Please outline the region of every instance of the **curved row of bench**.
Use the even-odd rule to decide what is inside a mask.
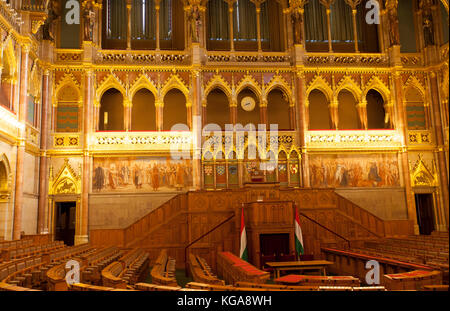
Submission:
[[[159,285],[170,286],[177,287],[178,285],[175,276],[175,259],[168,257],[167,250],[163,249],[157,259],[151,270],[152,283]]]
[[[148,271],[149,255],[141,249],[133,249],[117,261],[115,261],[102,270],[102,285],[108,287],[126,289],[128,285],[132,285],[139,281],[144,280]]]
[[[270,277],[269,273],[258,269],[254,266],[231,253],[232,252],[219,252],[217,259],[217,273],[225,282],[229,284],[233,284],[239,281],[245,281],[255,283],[265,283]]]
[[[189,254],[189,266],[191,275],[195,282],[210,284],[217,285],[225,285],[224,281],[219,279],[212,273],[211,269],[204,259],[198,256],[193,254]]]
[[[64,260],[87,252],[93,249],[87,244],[73,247],[68,247],[63,250],[59,250],[41,257],[27,257],[0,264],[0,283],[2,283],[2,287],[11,290],[25,290],[22,288],[35,289],[46,289],[48,280],[47,276],[47,272],[55,266],[60,265]]]

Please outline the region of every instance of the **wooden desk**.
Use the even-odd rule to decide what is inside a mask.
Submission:
[[[322,260],[314,260],[312,261],[299,261],[277,262],[266,262],[265,264],[270,267],[274,269],[274,278],[279,278],[280,275],[280,271],[295,270],[318,270],[322,275],[326,276],[326,267],[333,264],[333,262]]]

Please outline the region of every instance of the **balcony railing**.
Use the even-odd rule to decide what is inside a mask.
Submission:
[[[353,66],[376,67],[383,67],[389,65],[389,60],[386,54],[378,53],[307,53],[304,57],[304,61],[306,65],[321,66]]]
[[[45,12],[46,10],[46,0],[23,0],[22,3],[22,10],[27,11],[41,12]]]
[[[99,50],[96,56],[95,63],[120,64],[168,64],[187,65],[190,60],[190,56],[188,52],[184,51],[174,51],[168,50],[164,51],[160,50],[159,51],[155,50]]]
[[[97,132],[90,135],[89,144],[92,149],[96,151],[111,150],[126,150],[130,151],[134,150],[171,151],[169,150],[189,151],[191,150],[192,140],[192,134],[190,131],[184,132],[178,132],[169,131],[165,132]]]
[[[207,51],[207,62],[216,64],[219,63],[243,63],[241,62],[252,63],[265,64],[284,63],[289,64],[290,60],[290,54],[283,52],[255,52],[217,51]]]
[[[422,66],[424,65],[423,61],[423,57],[421,53],[402,53],[401,56],[401,61],[403,66],[406,67],[413,67]]]
[[[347,149],[356,148],[360,149],[371,148],[400,148],[402,142],[401,137],[396,130],[345,130],[341,131],[326,130],[322,131],[307,131],[305,138],[305,143],[308,148],[329,149]]]

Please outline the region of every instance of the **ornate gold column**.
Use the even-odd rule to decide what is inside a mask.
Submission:
[[[345,0],[346,3],[351,7],[352,11],[352,20],[354,36],[353,35],[354,39],[355,52],[359,54],[358,43],[357,24],[356,22],[357,6],[360,4],[361,0]]]
[[[269,129],[268,124],[267,106],[267,99],[263,98],[261,101],[260,106],[260,124],[264,124],[266,125],[266,129]],[[258,125],[255,125],[257,130],[258,126]]]
[[[126,6],[127,12],[127,49],[130,50],[131,48],[131,14],[132,2],[131,0],[127,0]]]
[[[160,48],[160,22],[159,24],[160,18],[160,0],[155,0],[156,21],[156,50],[159,50]]]
[[[400,152],[402,169],[403,173],[405,189],[407,209],[408,213],[408,219],[413,221],[414,227],[414,233],[419,235],[419,228],[417,222],[414,194],[412,188],[411,183],[409,161],[408,156],[408,152],[406,144],[406,139],[408,136],[408,132],[406,126],[406,109],[405,104],[403,100],[403,85],[400,73],[399,71],[394,71],[394,84],[396,99],[397,121],[396,120],[397,128],[398,132],[401,133],[402,139],[402,149]],[[398,48],[399,51],[399,46],[395,46],[392,48]]]
[[[304,72],[302,71],[298,71],[294,81],[296,86],[297,94],[298,114],[298,133],[299,143],[301,150],[301,174],[302,183],[303,187],[310,187],[309,170],[309,157],[305,143],[305,136],[307,132],[308,126],[306,115],[306,109],[305,105],[306,97],[306,92]],[[289,175],[289,168],[288,173]]]
[[[156,130],[159,131],[163,131],[163,112],[164,104],[162,100],[157,99],[158,100],[155,100],[156,118]]]
[[[26,133],[25,131],[27,103],[28,77],[29,69],[29,57],[30,45],[22,45],[21,58],[20,79],[21,79],[19,95],[19,113],[18,111],[19,121],[23,126],[20,130],[20,137],[18,142],[17,151],[16,173],[15,186],[14,216],[13,225],[13,239],[15,240],[20,239],[22,228],[22,218],[23,196],[24,170],[24,161]]]
[[[125,131],[130,131],[131,127],[131,120],[132,104],[131,100],[129,100],[126,96],[123,101],[124,111],[124,127]]]
[[[230,120],[231,124],[235,125],[237,122],[237,102],[232,100],[230,104],[229,102],[230,114]]]
[[[38,212],[38,224],[37,233],[39,234],[43,233],[46,228],[45,221],[45,210],[47,205],[48,185],[48,178],[47,174],[48,170],[48,161],[46,152],[48,148],[48,144],[47,143],[48,139],[49,127],[49,122],[48,118],[49,108],[51,104],[50,87],[50,69],[45,69],[43,74],[42,97],[42,108],[41,131],[41,149],[39,181],[39,189]]]
[[[429,74],[428,79],[430,84],[431,96],[432,111],[434,118],[433,126],[435,133],[437,148],[435,152],[438,162],[439,179],[442,196],[446,225],[447,229],[449,225],[449,204],[448,181],[446,161],[444,141],[443,132],[442,121],[442,117],[439,105],[439,93],[437,77],[436,73],[432,70]]]
[[[262,51],[261,46],[261,33],[260,16],[261,9],[260,6],[260,2],[256,1],[254,1],[256,9],[256,13],[257,31],[257,36],[258,52],[260,52]]]
[[[229,10],[229,18],[230,42],[230,50],[233,51],[234,51],[234,35],[233,30],[234,32],[233,25],[233,9],[234,11],[233,5],[235,0],[228,0],[227,2],[229,7],[228,12]]]
[[[331,9],[330,11],[331,4],[335,1],[333,0],[320,0],[321,4],[325,6],[326,8],[327,21],[328,39],[329,53],[333,52],[332,47],[331,25],[330,19],[330,17]]]
[[[193,185],[196,191],[202,188],[202,174],[201,165],[202,145],[202,105],[201,90],[202,86],[201,79],[201,73],[200,69],[193,69],[192,76],[193,100],[192,99],[193,124],[192,128],[193,138],[193,159],[192,163],[193,167]]]
[[[329,107],[330,115],[331,120],[333,129],[334,129],[338,130],[339,126],[339,121],[338,104],[338,100],[336,95],[333,95],[333,96],[329,105],[327,106]]]
[[[368,129],[367,120],[367,102],[365,98],[363,98],[356,106],[359,118],[360,124],[361,124],[361,128],[366,130]]]

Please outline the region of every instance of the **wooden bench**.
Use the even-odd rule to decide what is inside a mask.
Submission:
[[[225,285],[224,281],[219,279],[214,275],[204,259],[196,255],[189,254],[189,264],[190,272],[195,282],[210,284],[217,285]]]
[[[269,273],[258,269],[254,266],[229,252],[219,252],[217,259],[217,272],[220,278],[224,280],[229,284],[233,284],[239,281],[244,281],[254,283],[265,283],[270,277]]]
[[[259,283],[241,282],[236,282],[234,287],[255,288],[262,288],[270,290],[274,290],[293,291],[316,291],[318,290],[318,286],[295,286],[276,284],[263,284]]]
[[[157,259],[151,270],[152,283],[160,285],[176,287],[178,286],[175,276],[175,260],[167,256],[167,250],[163,249]]]
[[[389,290],[422,290],[425,285],[442,285],[442,273],[439,271],[416,270],[408,272],[395,274],[385,274],[383,277],[383,283],[385,287]]]
[[[156,284],[142,283],[136,283],[135,286],[136,289],[143,291],[178,291],[182,289],[181,287],[177,286],[165,286]]]
[[[298,285],[313,286],[346,286],[355,287],[360,285],[360,279],[350,276],[318,276],[300,275],[290,274],[292,275],[287,275],[274,280],[278,284]]]

